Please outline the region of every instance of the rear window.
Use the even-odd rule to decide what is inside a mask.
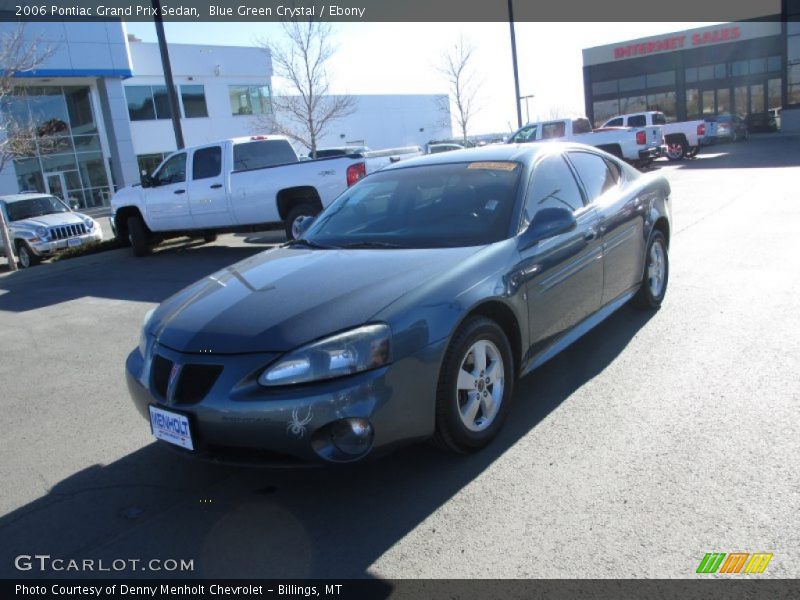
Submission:
[[[591,133],[592,129],[591,124],[588,119],[584,118],[580,118],[573,120],[573,134]]]
[[[666,118],[664,114],[662,113],[654,113],[653,116],[653,124],[656,125],[665,125],[666,123]]]
[[[297,156],[287,140],[264,140],[242,143],[234,145],[233,152],[234,171],[256,169],[297,162]]]

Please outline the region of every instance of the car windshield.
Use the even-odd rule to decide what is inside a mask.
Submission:
[[[475,246],[497,242],[508,236],[521,168],[519,163],[508,161],[481,161],[407,167],[377,172],[346,191],[318,217],[303,237],[307,240],[321,246],[379,248],[423,248]]]
[[[70,210],[60,199],[50,196],[45,197],[36,197],[7,203],[6,205],[8,216],[10,221],[18,221],[49,214],[58,213],[70,212]]]

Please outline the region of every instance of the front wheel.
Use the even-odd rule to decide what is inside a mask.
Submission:
[[[474,452],[486,446],[497,436],[507,415],[513,390],[514,377],[513,358],[508,340],[502,329],[493,321],[484,317],[471,317],[456,332],[445,354],[437,388],[436,409],[436,426],[433,441],[436,445],[448,451],[462,453]]]
[[[21,241],[18,246],[17,254],[19,261],[20,268],[29,268],[38,264],[41,260],[33,251],[25,241]]]
[[[311,204],[301,204],[294,207],[288,214],[285,220],[285,233],[288,240],[296,239],[300,235],[299,224],[301,218],[318,214],[318,210]]]
[[[127,222],[128,228],[128,238],[134,254],[137,257],[143,257],[149,255],[152,250],[152,242],[146,226],[142,218],[138,216],[134,216],[129,218]]]
[[[665,237],[661,231],[656,230],[652,234],[646,251],[645,266],[641,287],[634,298],[634,304],[640,308],[647,309],[659,309],[666,293],[669,274],[669,266],[668,251]]]

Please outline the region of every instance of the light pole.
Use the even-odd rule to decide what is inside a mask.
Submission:
[[[517,58],[515,34],[512,0],[508,0],[508,6],[510,33],[513,67],[515,86],[515,100],[517,115],[518,128],[522,128],[522,123],[520,95]]]
[[[526,110],[526,120],[529,124],[530,122],[529,109],[529,102],[528,104],[529,99],[531,99],[535,97],[536,96],[532,94],[530,95],[523,96],[519,99],[524,100],[525,100]]]
[[[161,5],[160,0],[150,0],[155,14],[154,19],[157,37],[165,79],[166,88],[177,149],[180,150],[184,148],[184,140],[180,118],[180,111],[171,66],[161,13]]]

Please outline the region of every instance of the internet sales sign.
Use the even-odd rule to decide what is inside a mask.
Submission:
[[[741,30],[739,26],[728,26],[689,35],[676,35],[654,40],[615,47],[613,51],[615,59],[630,58],[668,51],[734,41],[741,37]]]

